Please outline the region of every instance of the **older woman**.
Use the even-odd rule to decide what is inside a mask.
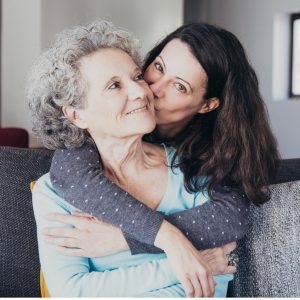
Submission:
[[[169,167],[174,156],[174,149],[142,142],[142,136],[152,131],[155,126],[153,99],[152,93],[141,74],[135,52],[130,37],[106,22],[97,22],[87,27],[78,27],[60,34],[51,48],[42,55],[33,68],[29,81],[27,94],[33,114],[34,127],[47,147],[54,148],[70,148],[79,146],[86,140],[93,139],[100,154],[105,176],[139,200],[144,205],[152,209],[168,213],[182,210],[203,204],[209,197],[207,193],[188,193],[185,188],[183,175],[179,168],[172,171]],[[100,296],[114,295],[133,296],[160,289],[160,295],[171,296],[185,296],[184,290],[196,296],[202,295],[209,296],[214,294],[214,284],[209,266],[201,257],[199,253],[178,229],[164,220],[161,226],[161,234],[157,235],[155,244],[164,250],[166,254],[153,255],[147,254],[133,256],[128,250],[109,256],[90,259],[82,257],[66,257],[47,244],[41,235],[42,228],[53,225],[45,216],[51,212],[70,214],[76,208],[62,199],[54,190],[47,173],[37,183],[33,191],[33,202],[38,231],[38,238],[41,264],[51,296]],[[225,295],[228,281],[233,277],[216,277],[218,295]],[[182,273],[181,266],[189,265],[195,277],[187,278]],[[170,191],[176,194],[176,203],[172,203],[169,195]],[[173,274],[166,259],[167,255],[177,279]],[[178,265],[175,264],[179,249],[183,257],[178,257]],[[207,178],[203,177],[198,180],[204,183]],[[65,227],[65,234],[69,233],[69,226]],[[183,288],[178,284],[178,280],[183,283]],[[129,222],[134,223],[134,217]]]

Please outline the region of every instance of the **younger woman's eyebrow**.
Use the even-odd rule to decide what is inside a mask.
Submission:
[[[174,78],[181,80],[187,84],[187,86],[188,84],[190,88],[193,93],[193,90],[189,82],[177,76]]]
[[[166,69],[166,66],[163,59],[161,55],[157,56],[160,58],[163,64],[165,69]]]

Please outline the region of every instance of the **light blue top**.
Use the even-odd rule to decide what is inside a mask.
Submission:
[[[49,172],[38,180],[33,190],[33,205],[37,226],[39,253],[41,265],[49,293],[53,297],[127,297],[131,296],[148,297],[160,296],[165,297],[184,297],[184,291],[172,271],[164,254],[144,254],[132,255],[129,250],[117,253],[109,256],[94,258],[74,257],[66,256],[60,253],[52,246],[45,242],[45,237],[41,235],[41,229],[47,227],[70,227],[72,226],[47,220],[47,215],[52,212],[71,214],[76,208],[62,199],[54,190],[50,180]],[[204,193],[191,194],[186,191],[183,184],[183,175],[178,168],[173,170],[169,169],[167,190],[157,210],[170,214],[200,205],[208,200],[208,195]],[[228,282],[233,279],[232,275],[213,276],[217,283],[215,296],[226,297]],[[165,147],[169,165],[175,149]],[[196,222],[191,220],[196,226]]]

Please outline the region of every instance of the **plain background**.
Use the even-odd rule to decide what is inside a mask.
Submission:
[[[184,23],[192,21],[204,21],[221,26],[231,31],[238,36],[245,48],[250,60],[256,71],[260,82],[261,93],[266,103],[269,113],[272,127],[279,143],[279,148],[283,158],[293,158],[300,157],[300,100],[293,100],[289,99],[286,88],[288,77],[288,22],[290,13],[300,12],[300,0],[294,0],[150,0],[2,0],[1,93],[1,127],[24,127],[30,132],[30,115],[24,96],[24,82],[30,66],[38,55],[48,46],[55,34],[66,28],[78,24],[87,23],[99,18],[107,19],[129,30],[142,41],[142,53],[146,53],[157,41],[168,33]],[[35,147],[41,144],[30,134],[30,146]]]

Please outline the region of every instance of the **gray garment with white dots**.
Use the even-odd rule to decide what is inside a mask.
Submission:
[[[77,208],[94,216],[101,220],[121,228],[130,248],[132,254],[145,253],[159,253],[163,251],[153,245],[158,231],[164,219],[173,224],[184,233],[189,232],[188,238],[197,249],[205,249],[223,245],[234,240],[238,240],[244,236],[248,227],[248,210],[250,202],[240,190],[218,185],[212,192],[212,199],[200,206],[166,216],[159,212],[152,210],[138,201],[129,194],[110,181],[103,175],[99,161],[99,154],[96,147],[91,144],[86,144],[80,148],[65,150],[55,150],[50,171],[51,182],[60,196]],[[196,220],[199,225],[196,230],[190,220]],[[221,219],[226,221],[220,223]]]

